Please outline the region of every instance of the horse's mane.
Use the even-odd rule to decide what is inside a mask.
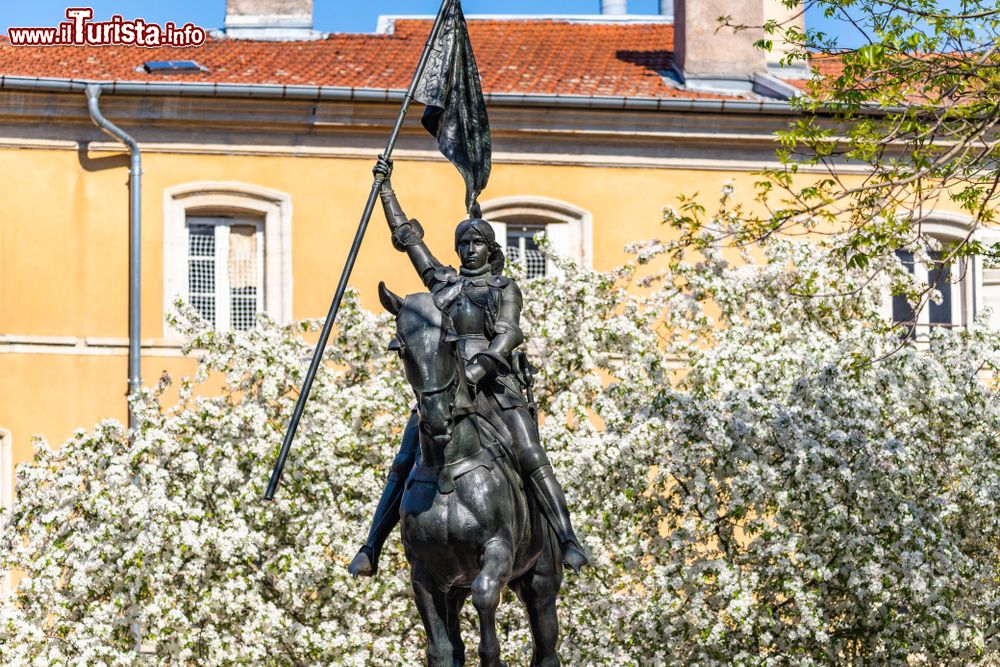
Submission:
[[[445,314],[437,307],[432,295],[428,291],[409,295],[404,299],[402,307],[397,317],[397,322],[408,329],[412,326],[418,326],[422,328],[432,327],[436,329],[443,328]]]
[[[424,340],[422,345],[435,346],[440,339],[440,332],[451,328],[450,318],[437,305],[432,294],[428,292],[407,295],[404,300],[396,319],[398,333],[403,340],[413,343],[417,340]]]

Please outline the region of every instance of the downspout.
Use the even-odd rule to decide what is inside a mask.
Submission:
[[[101,88],[99,84],[87,84],[86,91],[89,112],[91,119],[104,132],[122,142],[129,148],[131,159],[129,186],[130,194],[129,229],[129,343],[127,397],[129,398],[141,387],[140,366],[140,307],[141,261],[140,243],[141,235],[141,155],[138,143],[129,135],[105,118],[98,107]],[[136,420],[129,402],[128,407],[128,421],[130,430],[136,429]]]

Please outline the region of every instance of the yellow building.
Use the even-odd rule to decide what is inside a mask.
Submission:
[[[325,315],[371,185],[371,167],[385,142],[430,24],[428,19],[383,19],[371,35],[319,35],[309,27],[307,0],[288,18],[267,11],[268,0],[229,0],[226,32],[194,48],[19,46],[0,40],[0,502],[12,500],[12,465],[30,458],[32,434],[57,442],[105,417],[125,420],[128,337],[129,154],[93,124],[85,93],[88,82],[101,85],[100,112],[136,139],[141,149],[141,376],[150,384],[165,370],[177,378],[193,370],[163,316],[177,296],[189,300],[220,329],[248,327],[262,311],[281,322]],[[683,194],[716,192],[727,179],[748,195],[756,171],[774,162],[773,131],[784,128],[794,113],[788,102],[809,72],[781,69],[752,48],[753,31],[733,35],[714,31],[719,1],[677,2],[677,13],[646,17],[607,15],[554,19],[470,18],[470,29],[490,109],[494,146],[494,173],[482,199],[485,216],[532,271],[545,271],[545,260],[532,253],[531,235],[544,229],[557,249],[599,270],[622,261],[624,246],[633,240],[664,236],[660,208]],[[454,224],[463,217],[464,184],[420,125],[414,108],[397,145],[393,182],[406,212],[424,223],[429,244],[443,258],[450,255]],[[377,209],[351,282],[374,308],[378,280],[387,279],[396,291],[417,291],[419,282],[393,248]],[[965,324],[989,301],[1000,303],[1000,279],[976,266],[950,297],[949,323]],[[758,23],[778,2],[745,2],[745,23]],[[935,221],[934,234],[958,234],[963,219],[945,215]]]

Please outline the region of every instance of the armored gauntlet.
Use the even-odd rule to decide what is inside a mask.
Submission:
[[[380,195],[387,222],[391,231],[393,247],[404,253],[408,247],[420,244],[423,240],[424,232],[418,220],[409,220],[403,212],[389,180],[386,179],[381,186]]]

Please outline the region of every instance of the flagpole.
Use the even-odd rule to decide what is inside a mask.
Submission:
[[[343,298],[384,179],[383,174],[376,174],[374,181],[322,331],[287,430],[265,494],[265,500],[273,500],[315,377],[322,362],[322,358]],[[415,91],[426,67],[432,47],[440,31],[448,6],[460,0],[443,0],[441,4],[410,85],[403,100],[396,122],[388,140],[383,156],[390,158]]]

